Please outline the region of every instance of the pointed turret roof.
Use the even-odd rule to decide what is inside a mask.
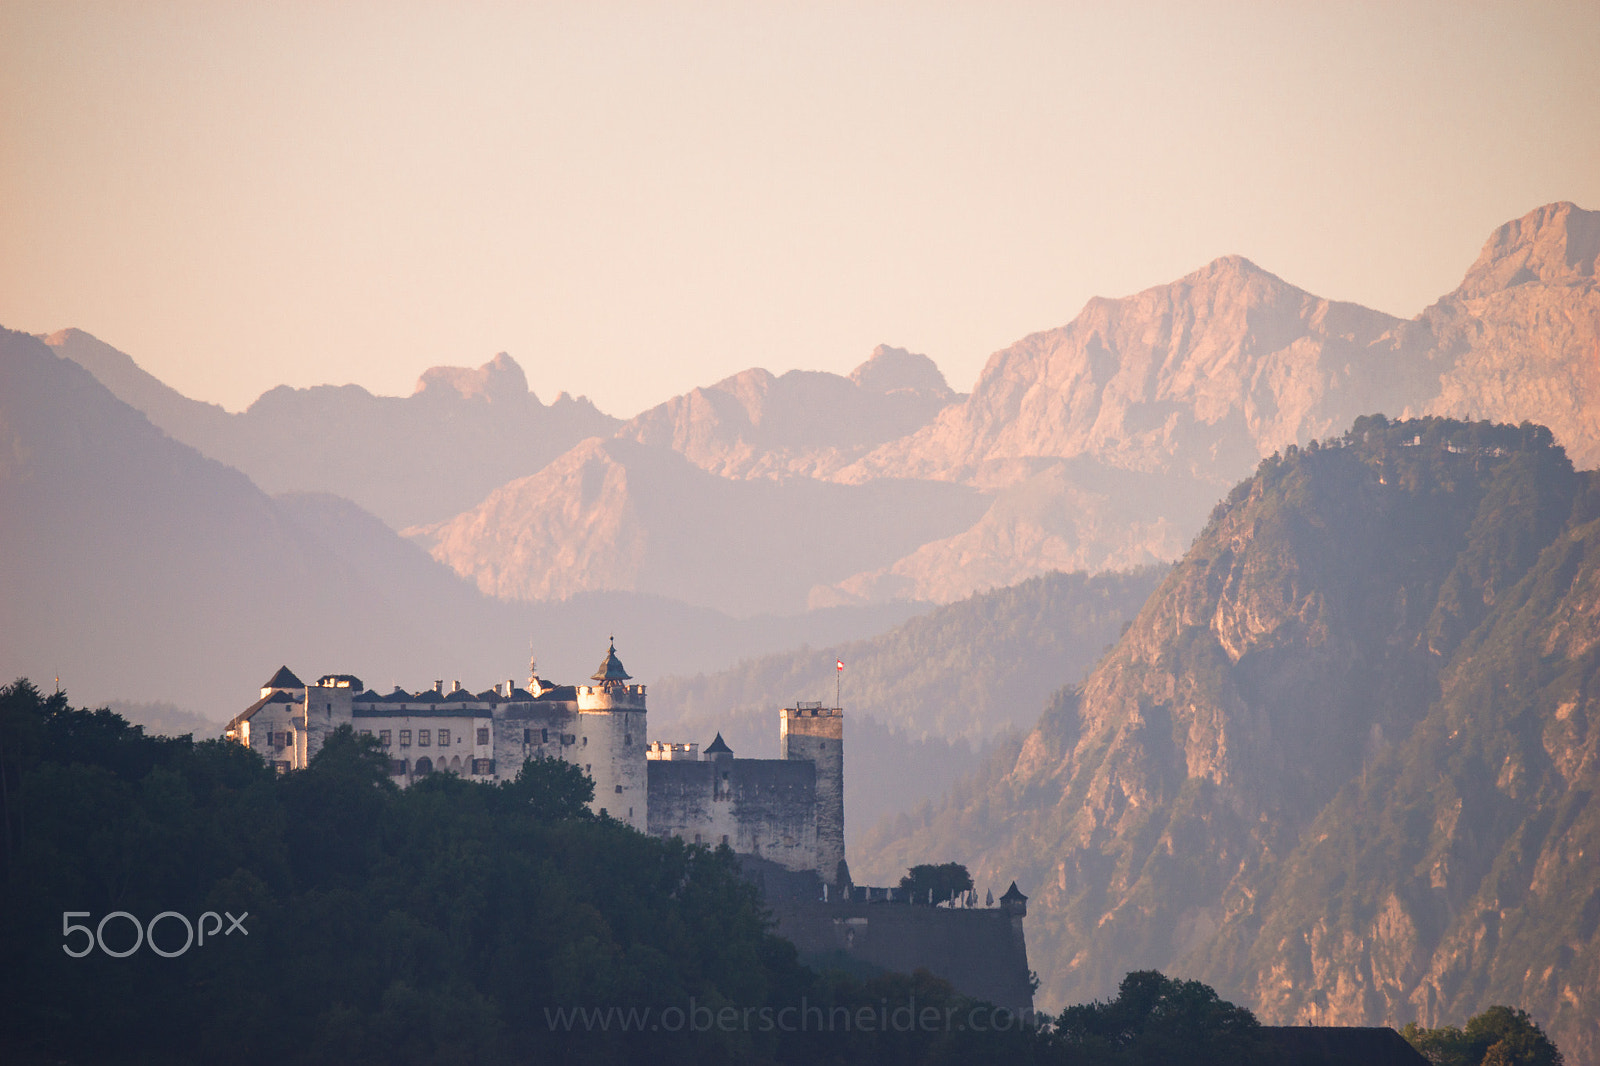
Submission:
[[[1019,889],[1015,881],[1012,881],[1008,890],[1001,898],[1002,903],[1009,901],[1022,902],[1026,902],[1028,898]]]
[[[282,665],[269,680],[262,687],[268,689],[279,688],[283,689],[292,688],[305,688],[304,684],[286,665]]]
[[[704,754],[708,755],[721,754],[733,755],[732,749],[728,746],[719,731],[712,743],[704,749]]]
[[[614,641],[610,644],[606,656],[596,673],[590,676],[592,680],[604,683],[631,680],[631,675],[627,674],[615,651]]]

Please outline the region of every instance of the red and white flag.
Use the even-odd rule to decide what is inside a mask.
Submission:
[[[836,659],[836,669],[840,671],[844,670],[844,665],[842,660]]]

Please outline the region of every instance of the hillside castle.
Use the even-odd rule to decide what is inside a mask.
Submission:
[[[332,731],[349,724],[359,735],[373,736],[388,755],[391,778],[402,787],[429,773],[447,771],[472,780],[496,781],[514,778],[527,758],[556,758],[581,767],[595,785],[592,809],[649,834],[730,847],[739,854],[760,857],[793,872],[813,872],[830,887],[849,878],[844,865],[843,711],[805,702],[781,711],[779,760],[737,759],[719,735],[702,753],[697,744],[649,742],[646,736],[646,686],[632,683],[612,643],[589,685],[556,685],[531,672],[526,689],[511,681],[479,693],[437,682],[433,689],[414,694],[398,688],[386,695],[369,690],[352,674],[325,675],[309,686],[283,666],[262,686],[260,698],[228,724],[226,736],[256,751],[282,773],[305,767]]]
[[[1022,925],[1027,901],[1014,884],[997,907],[879,907],[897,899],[898,890],[852,886],[845,857],[843,710],[803,701],[780,711],[780,758],[738,759],[719,734],[702,752],[697,744],[647,740],[646,685],[632,684],[612,642],[590,685],[558,685],[541,678],[532,664],[526,689],[511,680],[479,693],[437,680],[431,690],[378,694],[350,674],[329,674],[308,685],[284,665],[261,687],[258,699],[228,723],[225,736],[259,754],[282,774],[305,767],[341,725],[375,738],[389,759],[390,778],[402,788],[431,773],[448,772],[477,781],[511,780],[529,758],[556,758],[580,767],[595,785],[591,810],[656,836],[729,847],[742,857],[747,874],[762,884],[782,933],[813,957],[845,953],[874,966],[905,972],[926,968],[973,995],[1016,1010],[1032,1009]]]

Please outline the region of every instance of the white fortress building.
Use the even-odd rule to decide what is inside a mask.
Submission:
[[[806,703],[780,712],[781,759],[736,759],[720,735],[701,752],[697,744],[647,741],[646,686],[631,683],[612,642],[590,685],[564,686],[545,681],[532,668],[525,690],[510,680],[475,695],[457,682],[414,693],[398,688],[385,696],[369,690],[352,674],[329,674],[308,685],[284,665],[261,687],[259,699],[229,722],[225,736],[256,751],[282,774],[306,767],[332,731],[344,725],[375,739],[388,756],[391,779],[403,787],[430,773],[449,772],[473,781],[512,780],[529,758],[556,758],[581,767],[596,787],[591,809],[648,833],[712,845],[727,844],[741,854],[758,856],[796,872],[814,871],[826,885],[846,880],[843,825],[843,715],[841,709]]]

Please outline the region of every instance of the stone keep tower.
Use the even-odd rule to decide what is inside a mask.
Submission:
[[[602,811],[638,830],[648,831],[648,793],[646,759],[646,686],[631,684],[612,643],[603,662],[591,679],[597,684],[576,687],[579,747],[563,757],[583,765],[595,785],[594,811]]]
[[[814,763],[816,787],[817,873],[825,884],[836,885],[849,874],[845,866],[843,772],[843,714],[841,708],[824,708],[820,702],[797,702],[796,707],[781,710],[780,737],[780,758],[787,760],[808,760]]]

